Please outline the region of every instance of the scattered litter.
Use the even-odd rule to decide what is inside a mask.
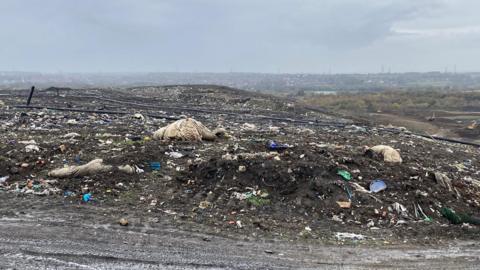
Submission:
[[[145,119],[144,115],[143,115],[139,113],[135,113],[132,117],[135,119],[143,121],[145,121]]]
[[[352,178],[351,174],[348,171],[344,170],[340,170],[336,173],[339,175],[345,180],[348,181],[350,181]]]
[[[280,127],[273,126],[269,126],[269,131],[272,132],[278,133],[280,131]]]
[[[83,194],[82,197],[82,201],[85,202],[89,202],[92,198],[92,197],[91,193],[85,193],[87,194]]]
[[[37,144],[35,140],[29,140],[27,141],[18,141],[19,144],[31,145],[35,145]]]
[[[122,218],[117,222],[122,226],[128,226],[129,224],[128,220],[126,218]]]
[[[239,220],[236,221],[237,228],[243,228],[242,222]]]
[[[382,180],[375,180],[370,183],[370,191],[374,193],[377,193],[386,189],[387,187],[386,183]]]
[[[66,190],[65,192],[64,190],[63,196],[66,197],[70,197],[75,196],[75,193],[71,191]]]
[[[447,191],[452,191],[452,188],[451,179],[449,179],[447,175],[444,174],[439,172],[435,172],[434,175],[436,182],[443,187],[447,189],[449,190]]]
[[[211,202],[207,201],[201,201],[199,205],[199,208],[202,209],[210,208],[212,206]]]
[[[2,184],[7,181],[10,177],[11,176],[3,176],[5,177],[0,177],[0,184]]]
[[[341,241],[346,240],[365,240],[366,238],[366,236],[359,234],[349,233],[341,232],[337,232],[335,235],[337,240]]]
[[[72,139],[80,136],[80,134],[73,132],[69,133],[68,133],[62,136],[64,138],[68,139]]]
[[[135,165],[136,166],[126,165],[121,165],[123,166],[118,166],[119,171],[123,172],[127,174],[131,174],[138,173],[136,174],[142,173],[145,171],[139,168],[139,167]]]
[[[299,231],[299,236],[300,236],[304,238],[309,238],[313,236],[312,229],[308,226],[306,226],[300,233]]]
[[[467,223],[475,225],[480,225],[480,218],[478,217],[473,217],[469,215],[462,213],[456,213],[453,209],[446,207],[444,207],[440,209],[440,213],[445,217],[453,224],[458,224]]]
[[[244,130],[249,131],[255,131],[257,129],[256,125],[248,123],[245,123],[240,127]]]
[[[163,210],[164,213],[171,215],[177,215],[177,212],[173,211],[174,210],[170,210],[166,209],[168,210]]]
[[[222,159],[227,160],[237,160],[241,159],[248,160],[259,158],[266,159],[275,159],[280,156],[278,152],[258,152],[256,153],[243,153],[236,155],[226,154],[222,156]]]
[[[343,222],[343,220],[337,215],[333,215],[332,220],[338,222]]]
[[[440,211],[444,217],[445,217],[451,222],[454,224],[459,224],[463,223],[463,220],[461,216],[455,213],[455,211],[449,208],[445,207],[442,207]]]
[[[449,226],[449,233],[441,228],[451,222],[439,214],[444,205],[455,209],[462,222],[476,228],[462,214],[476,215],[480,206],[480,158],[476,147],[437,140],[421,138],[413,134],[391,132],[366,123],[359,127],[351,125],[351,121],[304,108],[299,103],[295,110],[285,111],[282,97],[274,98],[256,94],[247,102],[237,102],[238,96],[251,93],[224,88],[190,86],[136,88],[132,90],[108,91],[108,98],[171,108],[160,111],[120,103],[99,101],[87,96],[107,97],[101,89],[71,90],[67,98],[58,98],[48,92],[38,96],[38,106],[49,104],[73,109],[69,111],[25,109],[12,106],[3,108],[0,123],[2,138],[0,150],[0,193],[14,193],[12,199],[33,196],[60,195],[53,198],[43,198],[46,202],[59,200],[82,202],[85,194],[94,194],[88,203],[98,201],[99,206],[111,205],[125,215],[133,210],[144,213],[173,215],[172,219],[190,224],[197,223],[223,230],[230,220],[229,231],[241,226],[249,237],[265,231],[273,235],[296,234],[309,224],[314,232],[303,230],[308,237],[324,238],[322,226],[343,228],[335,231],[358,232],[379,229],[378,237],[410,240],[427,238],[456,236],[464,230],[459,226]],[[205,143],[196,123],[185,118],[194,116],[206,127],[228,127],[228,138]],[[166,134],[166,127],[178,119],[195,127],[193,134],[178,129],[172,141]],[[374,146],[381,142],[399,153],[398,160],[392,159],[385,148],[377,152],[370,150],[373,158],[362,154],[365,145]],[[97,158],[103,159],[100,173],[92,172],[84,173],[80,169]],[[21,103],[23,99],[16,92],[0,97],[12,105]],[[162,141],[151,138],[154,131],[164,126]],[[379,187],[371,180],[382,180],[389,188]],[[94,114],[80,110],[98,108]],[[117,107],[121,114],[108,114]],[[59,168],[64,175],[54,176]],[[33,148],[27,153],[26,148],[29,144]],[[117,225],[120,217],[111,220]],[[76,124],[66,124],[72,118]],[[274,142],[269,149],[268,140]]]
[[[150,166],[151,170],[156,171],[160,170],[161,169],[161,165],[160,162],[150,162]]]
[[[341,208],[346,209],[351,208],[351,202],[349,201],[337,201],[337,203],[340,207]]]
[[[369,193],[371,192],[359,184],[355,182],[350,182],[350,184],[355,190],[355,191],[363,193]]]
[[[270,200],[266,198],[270,195],[268,193],[260,190],[255,191],[254,189],[253,191],[243,192],[245,193],[234,192],[232,193],[232,197],[237,199],[240,200],[245,200],[251,204],[255,206],[262,206],[270,203]]]
[[[275,141],[271,140],[270,139],[267,143],[267,148],[270,150],[275,151],[279,151],[288,149],[290,146],[287,144],[280,144]]]
[[[63,153],[66,152],[67,148],[64,144],[63,144],[59,146],[59,150]]]
[[[182,158],[184,155],[182,153],[173,151],[171,152],[165,152],[166,155],[172,158],[177,159]]]
[[[406,207],[401,204],[397,202],[396,202],[392,204],[393,209],[400,215],[406,217],[408,216],[408,212]]]
[[[25,148],[26,153],[35,152],[39,152],[40,150],[40,149],[37,145],[31,144],[32,145],[27,145]]]

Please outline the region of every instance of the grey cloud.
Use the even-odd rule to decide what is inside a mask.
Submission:
[[[0,70],[65,71],[216,71],[249,71],[274,72],[278,70],[286,72],[324,72],[330,69],[341,72],[360,72],[377,71],[379,66],[386,61],[385,55],[396,55],[391,64],[398,67],[423,66],[436,69],[442,59],[426,58],[422,53],[426,46],[430,46],[440,39],[440,33],[448,33],[449,29],[472,29],[480,24],[480,20],[473,10],[480,8],[475,0],[288,0],[167,0],[163,1],[151,0],[84,0],[80,1],[68,0],[2,0],[0,4],[0,23],[6,27],[0,28]],[[472,59],[461,53],[461,48],[471,48],[472,39],[463,39],[450,46],[434,46],[433,51],[445,55],[450,51],[466,66],[475,66]],[[416,56],[423,62],[415,65],[406,62],[401,56],[413,62]],[[448,43],[449,35],[442,35],[442,40]],[[446,56],[444,61],[454,61]],[[412,38],[419,43],[414,46]]]

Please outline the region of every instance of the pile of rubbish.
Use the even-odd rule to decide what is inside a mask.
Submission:
[[[46,195],[61,197],[68,201],[123,208],[132,207],[145,215],[171,217],[176,221],[207,225],[217,230],[238,231],[247,234],[295,235],[301,237],[362,240],[389,236],[399,238],[452,237],[477,235],[480,213],[480,150],[474,146],[439,141],[414,135],[406,131],[390,132],[374,126],[349,124],[347,120],[299,108],[293,111],[278,98],[271,98],[272,110],[262,110],[260,104],[268,104],[270,97],[233,91],[230,99],[228,90],[202,86],[198,90],[209,93],[204,97],[187,87],[160,88],[136,89],[132,92],[108,92],[108,100],[96,90],[83,91],[69,90],[68,95],[38,94],[33,101],[50,108],[69,102],[69,110],[38,109],[28,110],[12,106],[23,102],[24,96],[12,90],[11,97],[1,100],[10,107],[2,110],[0,117],[0,191],[27,194],[33,199],[44,200]],[[154,103],[159,94],[172,100],[162,113]],[[155,112],[146,104],[150,99]],[[182,104],[173,103],[181,96]],[[318,124],[335,120],[333,124]]]

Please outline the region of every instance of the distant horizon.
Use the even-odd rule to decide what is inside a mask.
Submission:
[[[341,73],[333,73],[295,72],[265,72],[243,71],[232,71],[230,72],[226,71],[222,72],[208,71],[140,71],[136,72],[116,71],[110,71],[88,72],[84,71],[76,72],[63,71],[53,72],[31,71],[14,71],[0,70],[0,74],[3,73],[16,73],[54,75],[64,74],[67,75],[78,75],[82,74],[87,75],[96,75],[107,74],[111,75],[120,74],[129,74],[133,75],[138,74],[254,74],[277,75],[371,75],[394,74],[428,74],[432,73],[449,74],[473,74],[480,73],[480,71],[442,71],[438,70],[426,71],[416,71],[394,72],[353,72],[349,73],[345,72]]]
[[[320,90],[396,89],[401,88],[424,87],[465,89],[480,88],[480,72],[466,73],[460,73],[433,71],[435,72],[383,73],[353,73],[331,74],[297,73],[277,73],[233,72],[142,72],[64,73],[26,72],[0,72],[0,86],[11,87],[28,87],[32,85],[43,87],[57,86],[74,87],[96,86],[119,87],[166,85],[220,85],[249,90],[271,90],[275,91]]]

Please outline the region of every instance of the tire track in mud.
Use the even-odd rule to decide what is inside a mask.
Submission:
[[[480,250],[478,244],[463,245],[454,245],[441,248],[401,247],[329,246],[311,244],[291,243],[273,240],[260,242],[238,240],[179,230],[168,224],[150,228],[146,231],[139,227],[123,228],[108,224],[99,224],[105,220],[103,212],[95,213],[92,207],[76,213],[53,206],[50,210],[36,209],[34,214],[27,210],[24,217],[20,216],[0,219],[0,268],[35,269],[373,269],[415,269],[419,267],[426,269],[476,269],[480,260]],[[209,241],[201,240],[209,237]],[[18,207],[26,206],[20,203]]]

